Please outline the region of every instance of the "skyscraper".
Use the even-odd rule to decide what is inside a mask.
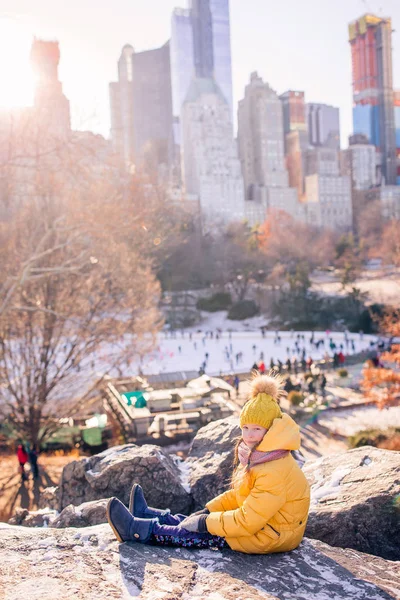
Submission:
[[[291,131],[307,131],[306,110],[304,92],[290,90],[280,95],[280,99],[283,107],[283,113],[284,131],[285,135]]]
[[[296,188],[298,192],[299,200],[302,196],[304,191],[304,182],[305,160],[306,152],[309,144],[308,139],[305,97],[303,91],[298,91],[290,90],[279,96],[282,103],[285,140],[286,163],[288,169],[290,186]]]
[[[286,159],[286,165],[288,170],[289,180],[289,185],[297,190],[299,200],[301,200],[304,192],[304,177],[307,152],[306,148],[304,148],[304,141],[302,138],[306,132],[302,132],[294,130],[287,133],[285,137]]]
[[[309,143],[313,146],[326,146],[340,150],[340,125],[339,108],[324,104],[312,103],[307,103],[307,114],[308,136]]]
[[[162,48],[136,53],[131,45],[124,46],[118,64],[118,82],[110,83],[111,127],[111,136],[115,150],[124,158],[127,164],[139,164],[147,154],[151,153],[158,163],[169,163],[172,149],[172,104],[170,71],[170,50],[168,41]]]
[[[350,175],[340,175],[339,162],[340,136],[339,109],[325,104],[309,103],[307,107],[307,118],[309,147],[303,155],[305,159],[303,163],[305,177],[304,182],[305,194],[303,198],[307,221],[310,225],[340,231],[350,231],[352,227],[352,204]]]
[[[246,86],[244,99],[239,102],[238,117],[238,132],[239,150],[247,194],[248,196],[252,186],[257,185],[272,187],[288,187],[288,176],[285,165],[283,117],[281,103],[275,91],[255,73],[251,74],[250,83]]]
[[[376,149],[374,145],[368,143],[367,139],[361,134],[350,136],[349,141],[349,148],[344,152],[348,153],[352,179],[352,187],[356,190],[366,190],[372,188],[377,184],[376,173],[377,166],[376,161]]]
[[[209,78],[213,76],[214,72],[214,56],[213,33],[213,21],[210,3],[210,0],[191,0],[190,5],[193,31],[194,53],[194,60],[196,76],[200,78]]]
[[[110,97],[111,121],[111,129],[110,133],[114,151],[122,157],[127,165],[135,162],[134,131],[133,87],[133,60],[134,50],[132,46],[127,44],[123,48],[118,63],[118,82],[112,82],[109,87]]]
[[[171,72],[174,120],[178,122],[182,106],[193,77],[206,78],[214,77],[230,108],[232,122],[233,120],[232,75],[231,58],[229,0],[190,0],[189,9],[175,9],[172,15],[171,30]]]
[[[354,133],[361,133],[366,135],[369,141],[380,150],[382,157],[382,172],[388,185],[396,183],[396,150],[394,104],[392,65],[392,27],[390,18],[380,18],[369,13],[349,24],[349,40],[351,48],[352,58],[353,88],[353,121]]]
[[[190,10],[186,9],[176,8],[173,12],[171,22],[170,58],[171,64],[172,103],[173,107],[174,131],[174,140],[177,145],[181,144],[179,121],[181,110],[191,82],[195,74],[193,40],[193,30]]]
[[[230,108],[232,122],[233,120],[233,95],[231,49],[230,26],[230,17],[229,0],[210,0],[210,4],[212,19],[213,45],[214,69],[214,76]]]
[[[397,184],[400,185],[400,167],[399,163],[400,155],[400,90],[396,90],[394,93],[394,103],[395,121],[396,141],[397,163],[398,161],[397,170]]]
[[[238,130],[239,152],[244,180],[246,199],[260,204],[259,221],[264,221],[268,208],[275,208],[284,210],[295,217],[297,208],[297,194],[295,189],[289,187],[288,174],[285,163],[283,111],[281,102],[275,91],[255,73],[251,74],[250,82],[245,89],[245,97],[239,102],[238,117]]]
[[[205,230],[222,227],[231,221],[238,221],[244,218],[244,187],[236,145],[232,132],[229,106],[218,86],[213,78],[196,78],[192,81],[182,109],[182,123],[183,171],[186,193],[197,196],[200,204],[203,226]]]
[[[60,53],[58,41],[48,41],[40,40],[35,38],[32,44],[30,57],[32,66],[36,79],[34,103],[34,107],[38,126],[42,137],[63,138],[69,134],[71,130],[70,117],[70,107],[69,102],[63,93],[62,84],[58,78],[58,67],[60,59]]]

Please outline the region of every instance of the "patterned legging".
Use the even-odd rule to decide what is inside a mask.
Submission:
[[[180,535],[178,536],[153,534],[151,537],[150,542],[156,545],[161,545],[183,547],[189,547],[201,549],[220,549],[229,547],[224,538],[217,536],[210,536],[210,538],[201,538],[194,534],[189,538],[184,538]]]

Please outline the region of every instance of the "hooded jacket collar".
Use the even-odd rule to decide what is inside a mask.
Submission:
[[[300,429],[296,422],[287,414],[283,414],[282,418],[274,419],[272,426],[270,428],[266,433],[263,439],[257,447],[257,450],[263,452],[268,452],[276,450],[298,450],[300,447]]]

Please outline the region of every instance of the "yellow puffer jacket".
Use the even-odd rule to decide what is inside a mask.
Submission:
[[[289,551],[295,549],[300,543],[303,537],[307,522],[310,499],[310,488],[305,476],[290,453],[284,458],[260,464],[252,467],[247,476],[244,473],[244,467],[239,466],[233,488],[211,500],[206,506],[210,512],[206,522],[208,531],[212,534],[224,537],[231,548],[239,552],[260,554]],[[300,448],[300,433],[298,425],[285,413],[281,419],[275,419],[271,427],[266,433],[257,450],[266,452],[279,449],[296,450]]]

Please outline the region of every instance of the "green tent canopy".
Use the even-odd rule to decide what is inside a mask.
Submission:
[[[98,427],[94,427],[90,428],[82,429],[82,437],[85,442],[89,445],[92,446],[98,446],[102,444],[102,429]]]
[[[120,395],[125,399],[125,400],[128,406],[130,406],[134,405],[135,408],[143,408],[147,406],[147,402],[145,398],[144,393],[141,391],[134,391],[132,392],[125,392]]]

